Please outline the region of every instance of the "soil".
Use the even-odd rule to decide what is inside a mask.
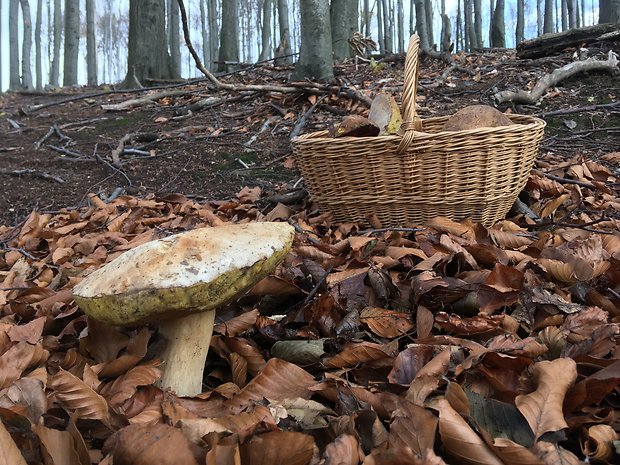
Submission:
[[[51,106],[32,112],[32,105],[51,104],[84,93],[105,92],[110,87],[35,94],[0,94],[0,224],[11,226],[19,223],[34,209],[44,212],[87,205],[89,193],[95,193],[105,200],[120,193],[142,197],[151,194],[181,193],[199,200],[229,199],[245,186],[262,188],[263,195],[286,191],[299,184],[300,175],[292,158],[289,136],[295,124],[315,100],[307,95],[263,94],[241,101],[235,99],[239,94],[229,93],[230,101],[218,107],[179,116],[184,108],[202,98],[214,95],[203,82],[184,85],[185,95],[161,99],[155,103],[120,112],[103,111],[102,105],[122,102],[148,93],[110,93]],[[544,116],[548,123],[540,159],[551,153],[569,158],[579,155],[595,159],[603,154],[620,150],[620,107],[545,117],[544,113],[562,109],[617,102],[620,95],[620,79],[607,73],[592,73],[577,76],[550,90],[539,106],[501,106],[499,110]],[[492,104],[492,95],[496,90],[524,88],[533,84],[543,74],[570,61],[570,50],[565,55],[537,60],[518,61],[511,52],[487,53],[460,57],[461,66],[482,71],[474,76],[453,70],[445,82],[437,84],[447,65],[442,61],[426,57],[422,62],[417,98],[422,118],[450,114],[465,106],[482,102]],[[379,89],[399,95],[402,89],[403,64],[397,61],[378,70],[367,64],[348,64],[338,68],[336,79],[339,84],[371,95]],[[325,129],[342,118],[335,113],[366,113],[366,108],[358,101],[331,95],[303,127],[303,132]],[[250,83],[286,83],[291,69],[263,66],[242,71],[226,78],[227,82]],[[140,152],[121,154],[122,169],[112,166],[112,152],[126,134],[142,134],[125,145]],[[60,130],[44,140],[44,136],[55,126]],[[262,133],[261,128],[271,116],[272,124]],[[54,147],[71,151],[74,156],[59,152]]]

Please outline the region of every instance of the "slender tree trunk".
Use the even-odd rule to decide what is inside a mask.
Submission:
[[[476,48],[483,48],[484,44],[482,32],[482,4],[481,0],[473,0],[474,14],[474,26],[475,34],[477,42],[476,44]]]
[[[415,4],[414,0],[410,0],[409,9],[409,36],[413,35],[416,30],[415,27]]]
[[[536,0],[536,6],[537,28],[537,36],[541,36],[543,33],[543,0]]]
[[[554,26],[553,19],[554,21],[553,12],[553,0],[544,0],[544,14],[543,33],[550,33],[554,32]]]
[[[95,8],[96,10],[95,0],[86,0],[86,29],[87,33],[86,37],[87,59],[87,82],[89,86],[98,86],[98,74],[97,51],[96,26],[95,20],[96,16]]]
[[[262,9],[261,39],[261,51],[259,57],[259,61],[267,60],[271,57],[271,53],[272,49],[271,44],[271,20],[272,0],[263,0]]]
[[[130,0],[129,19],[129,35],[128,44],[127,75],[124,82],[124,88],[134,88],[147,85],[147,79],[169,79],[179,77],[172,73],[171,62],[167,47],[167,40],[165,26],[165,3],[160,0]]]
[[[80,25],[79,0],[65,0],[65,32],[64,55],[63,82],[63,86],[70,86],[77,85],[78,81],[78,65],[79,43],[79,29]]]
[[[393,52],[396,50],[395,45],[395,19],[394,15],[395,11],[394,4],[394,0],[388,0],[388,10],[384,11],[384,19],[388,19],[387,26],[388,36],[386,40],[389,50]]]
[[[515,46],[524,40],[524,30],[525,16],[524,12],[525,4],[525,0],[517,0],[517,18],[515,34]]]
[[[217,33],[218,27],[218,15],[217,0],[207,0],[207,11],[209,30],[209,43],[211,60],[209,64],[209,69],[215,70],[215,65],[214,61],[218,55],[219,49],[219,42]]]
[[[620,0],[599,0],[599,23],[616,23],[620,22]]]
[[[575,6],[574,4],[575,10],[575,27],[578,28],[582,27],[582,23],[580,11],[580,5],[579,0],[575,0]]]
[[[372,18],[369,3],[370,0],[364,0],[364,33],[365,37],[370,37],[371,33],[371,20]]]
[[[568,21],[568,29],[572,29],[577,27],[576,13],[575,2],[577,0],[567,0],[566,5],[567,3]]]
[[[180,36],[179,29],[180,25],[179,10],[177,0],[167,0],[167,25],[168,45],[170,52],[170,61],[173,74],[180,76],[181,72]]]
[[[492,38],[493,31],[493,27],[492,29],[493,24],[493,20],[492,20],[494,13],[494,1],[496,0],[489,0],[489,41],[490,47],[493,47],[493,36]]]
[[[41,40],[42,18],[42,13],[43,7],[42,0],[37,0],[37,8],[35,28],[35,65],[36,87],[38,91],[42,90],[43,86],[42,77],[42,51]],[[1,76],[0,81],[1,83]]]
[[[19,5],[18,0],[10,0],[9,5],[9,18],[13,18],[15,19],[9,22],[9,90],[13,90],[13,91],[21,89],[22,85],[21,77],[20,73],[19,56],[18,22],[17,20],[19,13]]]
[[[62,36],[62,21],[61,0],[54,0],[53,29],[53,53],[49,79],[51,87],[58,87],[59,85],[60,56]]]
[[[292,63],[292,52],[290,36],[289,16],[287,0],[278,0],[278,12],[279,34],[279,49],[277,53],[278,55],[284,57],[279,62],[279,64],[286,65]]]
[[[505,46],[505,22],[504,18],[505,6],[505,0],[497,0],[495,7],[494,12],[492,19],[492,29],[493,47],[504,48]]]
[[[22,88],[32,91],[33,87],[31,65],[32,39],[32,23],[30,7],[28,0],[20,0],[20,4],[22,12],[23,24],[22,58]]]
[[[383,19],[382,0],[377,0],[376,7],[377,5],[377,17],[378,39],[380,53],[385,53],[386,50],[384,33],[383,28]]]
[[[446,14],[442,14],[442,29],[441,36],[442,36],[441,43],[441,52],[446,53],[450,53],[451,49],[451,25],[449,16]]]
[[[432,6],[432,0],[424,0],[425,6],[426,21],[429,46],[431,48],[434,44],[433,20],[434,16]]]
[[[403,53],[405,49],[405,45],[404,22],[404,9],[403,0],[398,0],[397,5],[398,10],[397,14],[398,46],[398,52]]]
[[[565,0],[561,0],[560,4],[561,16],[561,30],[565,32],[568,28],[568,12],[567,1]]]
[[[464,21],[465,25],[464,29],[465,33],[465,47],[467,51],[472,51],[477,45],[477,40],[475,36],[475,28],[473,22],[472,0],[464,0]]]
[[[455,36],[456,34],[455,40],[456,44],[455,45],[456,50],[462,50],[465,48],[464,45],[463,28],[462,0],[457,0],[457,12],[456,19]]]
[[[200,0],[199,6],[200,12],[201,30],[203,58],[204,65],[208,68],[210,68],[211,58],[210,53],[209,38],[207,22],[207,17],[205,5],[205,0]]]
[[[429,34],[428,30],[427,17],[425,10],[426,2],[423,0],[415,0],[416,22],[416,28],[418,32],[420,39],[420,47],[423,49],[430,49],[431,43],[429,39]]]
[[[358,5],[357,0],[332,0],[330,6],[330,14],[332,41],[332,49],[335,61],[342,61],[355,55],[354,51],[349,45],[348,40],[357,31]]]
[[[229,72],[237,68],[235,65],[227,65],[223,62],[239,62],[239,51],[238,40],[239,36],[238,29],[239,28],[238,21],[238,0],[228,0],[224,8],[222,8],[222,19],[220,33],[220,43],[218,59],[219,63],[216,69],[222,72]]]
[[[333,78],[332,45],[329,0],[300,0],[301,32],[301,42],[300,55],[292,79],[299,80],[307,78],[326,80]]]

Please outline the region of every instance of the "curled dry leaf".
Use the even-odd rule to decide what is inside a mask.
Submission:
[[[618,434],[610,425],[600,424],[588,427],[586,439],[582,441],[581,446],[582,452],[591,459],[599,461],[607,461],[611,459],[614,454],[614,441],[618,441]]]
[[[568,427],[563,414],[562,405],[567,391],[574,382],[577,376],[576,364],[574,360],[566,358],[562,358],[551,361],[544,361],[535,363],[532,372],[533,379],[536,384],[536,390],[530,394],[517,396],[515,400],[516,406],[526,419],[537,439],[545,433],[558,431]]]
[[[345,368],[354,367],[359,364],[375,361],[387,358],[394,357],[398,349],[398,341],[393,341],[386,344],[377,344],[368,342],[352,343],[347,344],[339,354],[325,359],[323,361],[324,366],[328,368]]]
[[[2,421],[0,419],[0,465],[27,465],[27,463]]]
[[[43,424],[38,425],[33,425],[32,429],[38,437],[43,447],[51,460],[51,463],[58,464],[82,465],[78,454],[76,450],[72,436],[69,432],[45,427]]]
[[[438,418],[427,409],[409,402],[402,402],[399,408],[394,411],[390,423],[390,429],[388,441],[390,447],[405,448],[409,449],[418,455],[422,455],[425,451],[433,448],[435,440],[438,422]]]
[[[360,444],[354,436],[350,434],[342,434],[326,446],[324,454],[324,465],[359,465],[361,455],[362,456]]]
[[[241,446],[240,450],[241,454],[241,463],[245,465],[272,465],[276,464],[299,465],[305,465],[309,464],[315,454],[316,445],[312,436],[305,434],[296,432],[274,431],[256,436],[255,436]]]
[[[32,366],[43,364],[47,359],[49,355],[48,351],[43,349],[40,344],[32,345],[26,342],[18,342],[3,353],[0,357],[0,389],[8,387],[14,382],[22,376],[23,371]]]
[[[495,438],[492,446],[494,451],[506,465],[545,465],[545,463],[530,450],[522,445],[508,439],[499,437],[501,438]]]
[[[477,465],[505,465],[499,458],[483,440],[451,406],[447,400],[443,398],[438,398],[431,406],[439,411],[439,431],[442,443],[448,453],[459,460],[459,463]]]
[[[571,452],[562,447],[558,444],[544,441],[537,441],[535,444],[533,449],[537,456],[543,461],[545,465],[583,465],[583,462]]]
[[[409,319],[409,315],[405,313],[395,311],[382,308],[372,307],[366,307],[360,314],[360,321],[368,326],[371,331],[381,337],[388,338],[395,338],[403,335],[413,328],[413,325]]]
[[[255,324],[259,315],[258,309],[254,309],[252,310],[241,314],[227,321],[219,323],[215,325],[213,331],[220,334],[231,337],[237,336],[249,329]]]

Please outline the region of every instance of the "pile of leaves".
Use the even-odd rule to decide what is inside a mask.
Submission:
[[[244,188],[233,200],[199,203],[180,195],[140,198],[124,196],[107,203],[91,194],[89,208],[50,214],[33,213],[18,227],[0,227],[0,463],[15,464],[269,464],[530,464],[617,463],[620,397],[620,228],[617,174],[601,163],[575,159],[559,164],[551,160],[557,181],[539,172],[531,177],[526,190],[528,207],[541,219],[536,221],[520,213],[487,229],[476,223],[438,218],[421,227],[384,228],[370,218],[371,229],[359,224],[335,224],[310,203],[296,205],[266,204],[259,189]],[[153,327],[116,328],[88,319],[72,301],[72,288],[83,276],[135,246],[182,230],[246,221],[289,221],[298,231],[293,250],[279,268],[234,304],[219,310],[206,371],[204,393],[194,398],[182,398],[154,386],[162,371],[157,357],[163,342]],[[619,154],[607,154],[611,164]]]

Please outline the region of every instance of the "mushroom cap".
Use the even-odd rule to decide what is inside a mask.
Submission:
[[[235,224],[197,229],[149,242],[131,249],[89,275],[73,288],[73,297],[81,309],[92,318],[115,325],[131,325],[184,316],[201,311],[210,310],[227,303],[248,289],[272,271],[284,258],[292,246],[295,230],[288,223],[257,223]]]

